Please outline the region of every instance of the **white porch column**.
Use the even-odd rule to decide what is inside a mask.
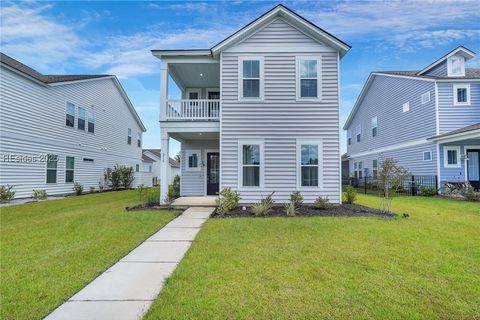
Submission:
[[[161,62],[160,75],[160,121],[166,121],[167,110],[168,88],[168,64],[167,62],[162,60]]]
[[[161,130],[161,155],[160,178],[160,203],[166,203],[168,196],[168,189],[169,183],[168,179],[169,161],[169,135],[168,131]]]

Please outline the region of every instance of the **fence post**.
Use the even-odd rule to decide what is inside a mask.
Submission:
[[[435,188],[438,192],[438,177],[439,176],[435,175]]]
[[[365,176],[364,179],[364,194],[367,194],[367,176]]]
[[[413,174],[411,177],[411,195],[414,196],[416,195],[415,188],[415,177]]]

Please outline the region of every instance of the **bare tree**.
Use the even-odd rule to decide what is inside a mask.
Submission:
[[[394,191],[404,187],[403,184],[406,177],[410,175],[410,172],[400,165],[394,159],[390,158],[385,158],[381,163],[380,167],[380,171],[378,174],[378,186],[381,191],[383,191],[383,197],[382,201],[380,205],[380,211],[391,213],[391,204],[392,200],[391,197]]]
[[[179,152],[177,155],[176,154],[174,160],[178,163],[180,164],[181,158],[181,156]]]

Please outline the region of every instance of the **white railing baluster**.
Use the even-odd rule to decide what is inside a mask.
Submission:
[[[167,108],[166,113],[167,120],[183,120],[181,119],[190,120],[219,120],[220,100],[208,100],[204,99],[200,100],[193,100],[183,99],[181,100],[167,100],[166,107]]]

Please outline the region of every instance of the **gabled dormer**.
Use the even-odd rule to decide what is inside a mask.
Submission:
[[[474,52],[462,46],[460,46],[455,49],[417,73],[417,75],[443,77],[465,77],[465,63],[476,55]]]

